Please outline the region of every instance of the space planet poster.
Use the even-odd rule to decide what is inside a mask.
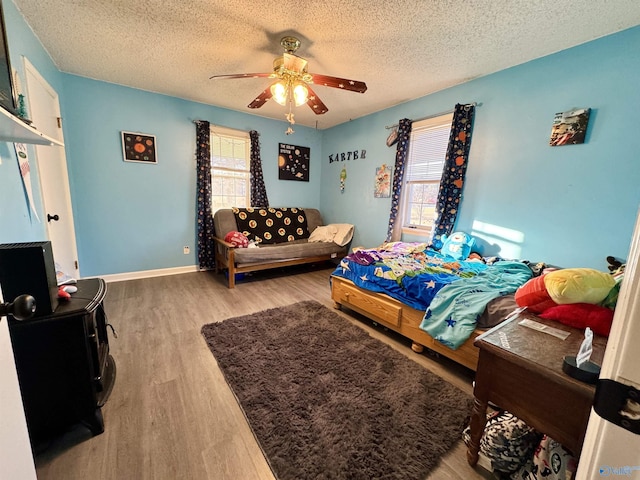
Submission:
[[[280,143],[278,160],[279,176],[279,180],[286,180],[309,181],[310,148]]]

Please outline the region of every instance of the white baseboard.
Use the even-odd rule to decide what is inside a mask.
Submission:
[[[195,264],[191,266],[177,267],[143,271],[129,272],[118,274],[103,275],[97,276],[108,283],[130,280],[156,277],[173,275],[196,272],[200,270],[198,268]]]

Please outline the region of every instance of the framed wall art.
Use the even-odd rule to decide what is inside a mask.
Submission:
[[[309,181],[310,148],[279,143],[279,147],[278,164],[280,180],[288,180]]]
[[[153,164],[157,164],[156,137],[153,135],[131,132],[122,131],[121,134],[122,139],[123,157],[124,161],[129,162],[136,162]]]
[[[558,146],[584,143],[590,112],[590,108],[584,108],[580,109],[576,109],[564,112],[555,113],[549,144],[551,146]]]
[[[382,164],[378,169],[377,167],[375,175],[374,192],[374,198],[386,198],[390,197],[391,173],[391,168],[386,165],[387,164]]]

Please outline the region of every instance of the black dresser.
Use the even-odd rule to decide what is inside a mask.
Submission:
[[[52,314],[23,321],[9,320],[9,328],[16,364],[17,371],[32,448],[37,449],[54,437],[77,424],[83,423],[94,436],[104,431],[104,424],[101,408],[107,400],[115,381],[115,363],[109,352],[109,344],[107,332],[107,319],[103,305],[106,292],[106,283],[101,279],[78,280],[78,291],[72,294],[70,300],[61,301]]]

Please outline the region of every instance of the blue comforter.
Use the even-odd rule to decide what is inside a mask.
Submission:
[[[496,297],[512,292],[531,277],[531,270],[524,263],[500,261],[491,266],[479,261],[459,261],[428,248],[426,244],[398,242],[384,245],[378,249],[361,250],[344,257],[332,275],[349,279],[357,286],[367,290],[384,293],[417,310],[426,312],[421,328],[445,345],[455,349],[467,339],[474,330],[477,318],[482,314],[487,302]]]
[[[532,270],[523,263],[507,261],[502,261],[493,265],[473,278],[449,284],[438,292],[427,309],[420,327],[441,343],[455,350],[468,338],[474,330],[478,319],[482,314],[488,302],[500,296],[515,292],[517,288],[523,284],[532,277]]]
[[[443,287],[462,278],[470,278],[485,270],[488,266],[481,262],[457,261],[451,257],[434,250],[428,249],[424,243],[398,243],[387,244],[381,249],[362,250],[346,256],[332,274],[346,278],[363,289],[384,293],[418,310],[425,311],[438,291]]]

